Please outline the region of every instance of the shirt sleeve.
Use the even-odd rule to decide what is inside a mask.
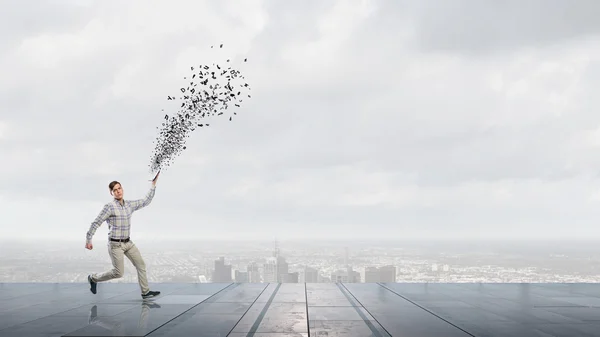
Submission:
[[[156,186],[154,185],[153,184],[150,190],[145,197],[146,198],[131,201],[131,203],[132,211],[136,211],[149,205],[153,199],[153,198],[155,194]]]
[[[86,235],[86,239],[87,243],[91,243],[93,235],[94,235],[96,231],[101,225],[104,222],[108,219],[112,212],[109,204],[105,204],[103,208],[93,222],[92,222],[90,227]]]

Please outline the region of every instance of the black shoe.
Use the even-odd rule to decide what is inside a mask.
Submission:
[[[146,294],[142,294],[142,298],[144,299],[157,296],[160,294],[160,291],[148,291]]]
[[[90,284],[90,291],[94,294],[96,294],[97,290],[96,291],[97,282],[95,282],[91,279],[91,275],[88,275],[88,281]]]

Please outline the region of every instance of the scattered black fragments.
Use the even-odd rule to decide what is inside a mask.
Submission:
[[[238,98],[243,90],[250,90],[250,86],[244,82],[244,78],[238,70],[212,63],[212,66],[202,65],[190,67],[192,72],[191,80],[187,86],[180,88],[182,95],[178,98],[174,95],[168,95],[167,100],[180,100],[179,110],[176,115],[170,116],[166,114],[159,133],[149,167],[151,172],[156,172],[171,165],[174,158],[180,155],[182,150],[186,149],[186,138],[198,127],[210,126],[201,120],[216,115],[223,115],[232,103],[238,109],[242,100]],[[228,116],[230,122],[233,116]],[[229,66],[230,59],[226,59]],[[224,48],[222,43],[219,48]],[[234,111],[232,115],[238,115]],[[188,76],[183,78],[187,80]]]

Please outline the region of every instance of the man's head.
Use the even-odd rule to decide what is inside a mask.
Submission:
[[[109,183],[109,190],[111,194],[115,199],[120,200],[123,198],[123,190],[121,184],[117,181],[113,181]]]

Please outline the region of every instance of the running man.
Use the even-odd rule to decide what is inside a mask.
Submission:
[[[109,227],[108,241],[108,251],[114,268],[101,274],[92,274],[88,275],[88,280],[91,292],[96,295],[97,283],[122,277],[124,273],[124,256],[126,256],[136,268],[142,298],[145,299],[159,295],[160,291],[150,291],[148,284],[146,272],[146,266],[139,250],[130,238],[131,217],[134,212],[148,206],[151,202],[155,194],[156,182],[158,178],[159,172],[154,179],[150,190],[144,199],[134,200],[125,200],[123,197],[123,189],[121,185],[118,181],[112,181],[109,185],[109,190],[114,199],[110,202],[104,205],[103,209],[92,223],[86,236],[86,243],[85,248],[90,250],[93,249],[92,238],[98,228],[106,221]]]

